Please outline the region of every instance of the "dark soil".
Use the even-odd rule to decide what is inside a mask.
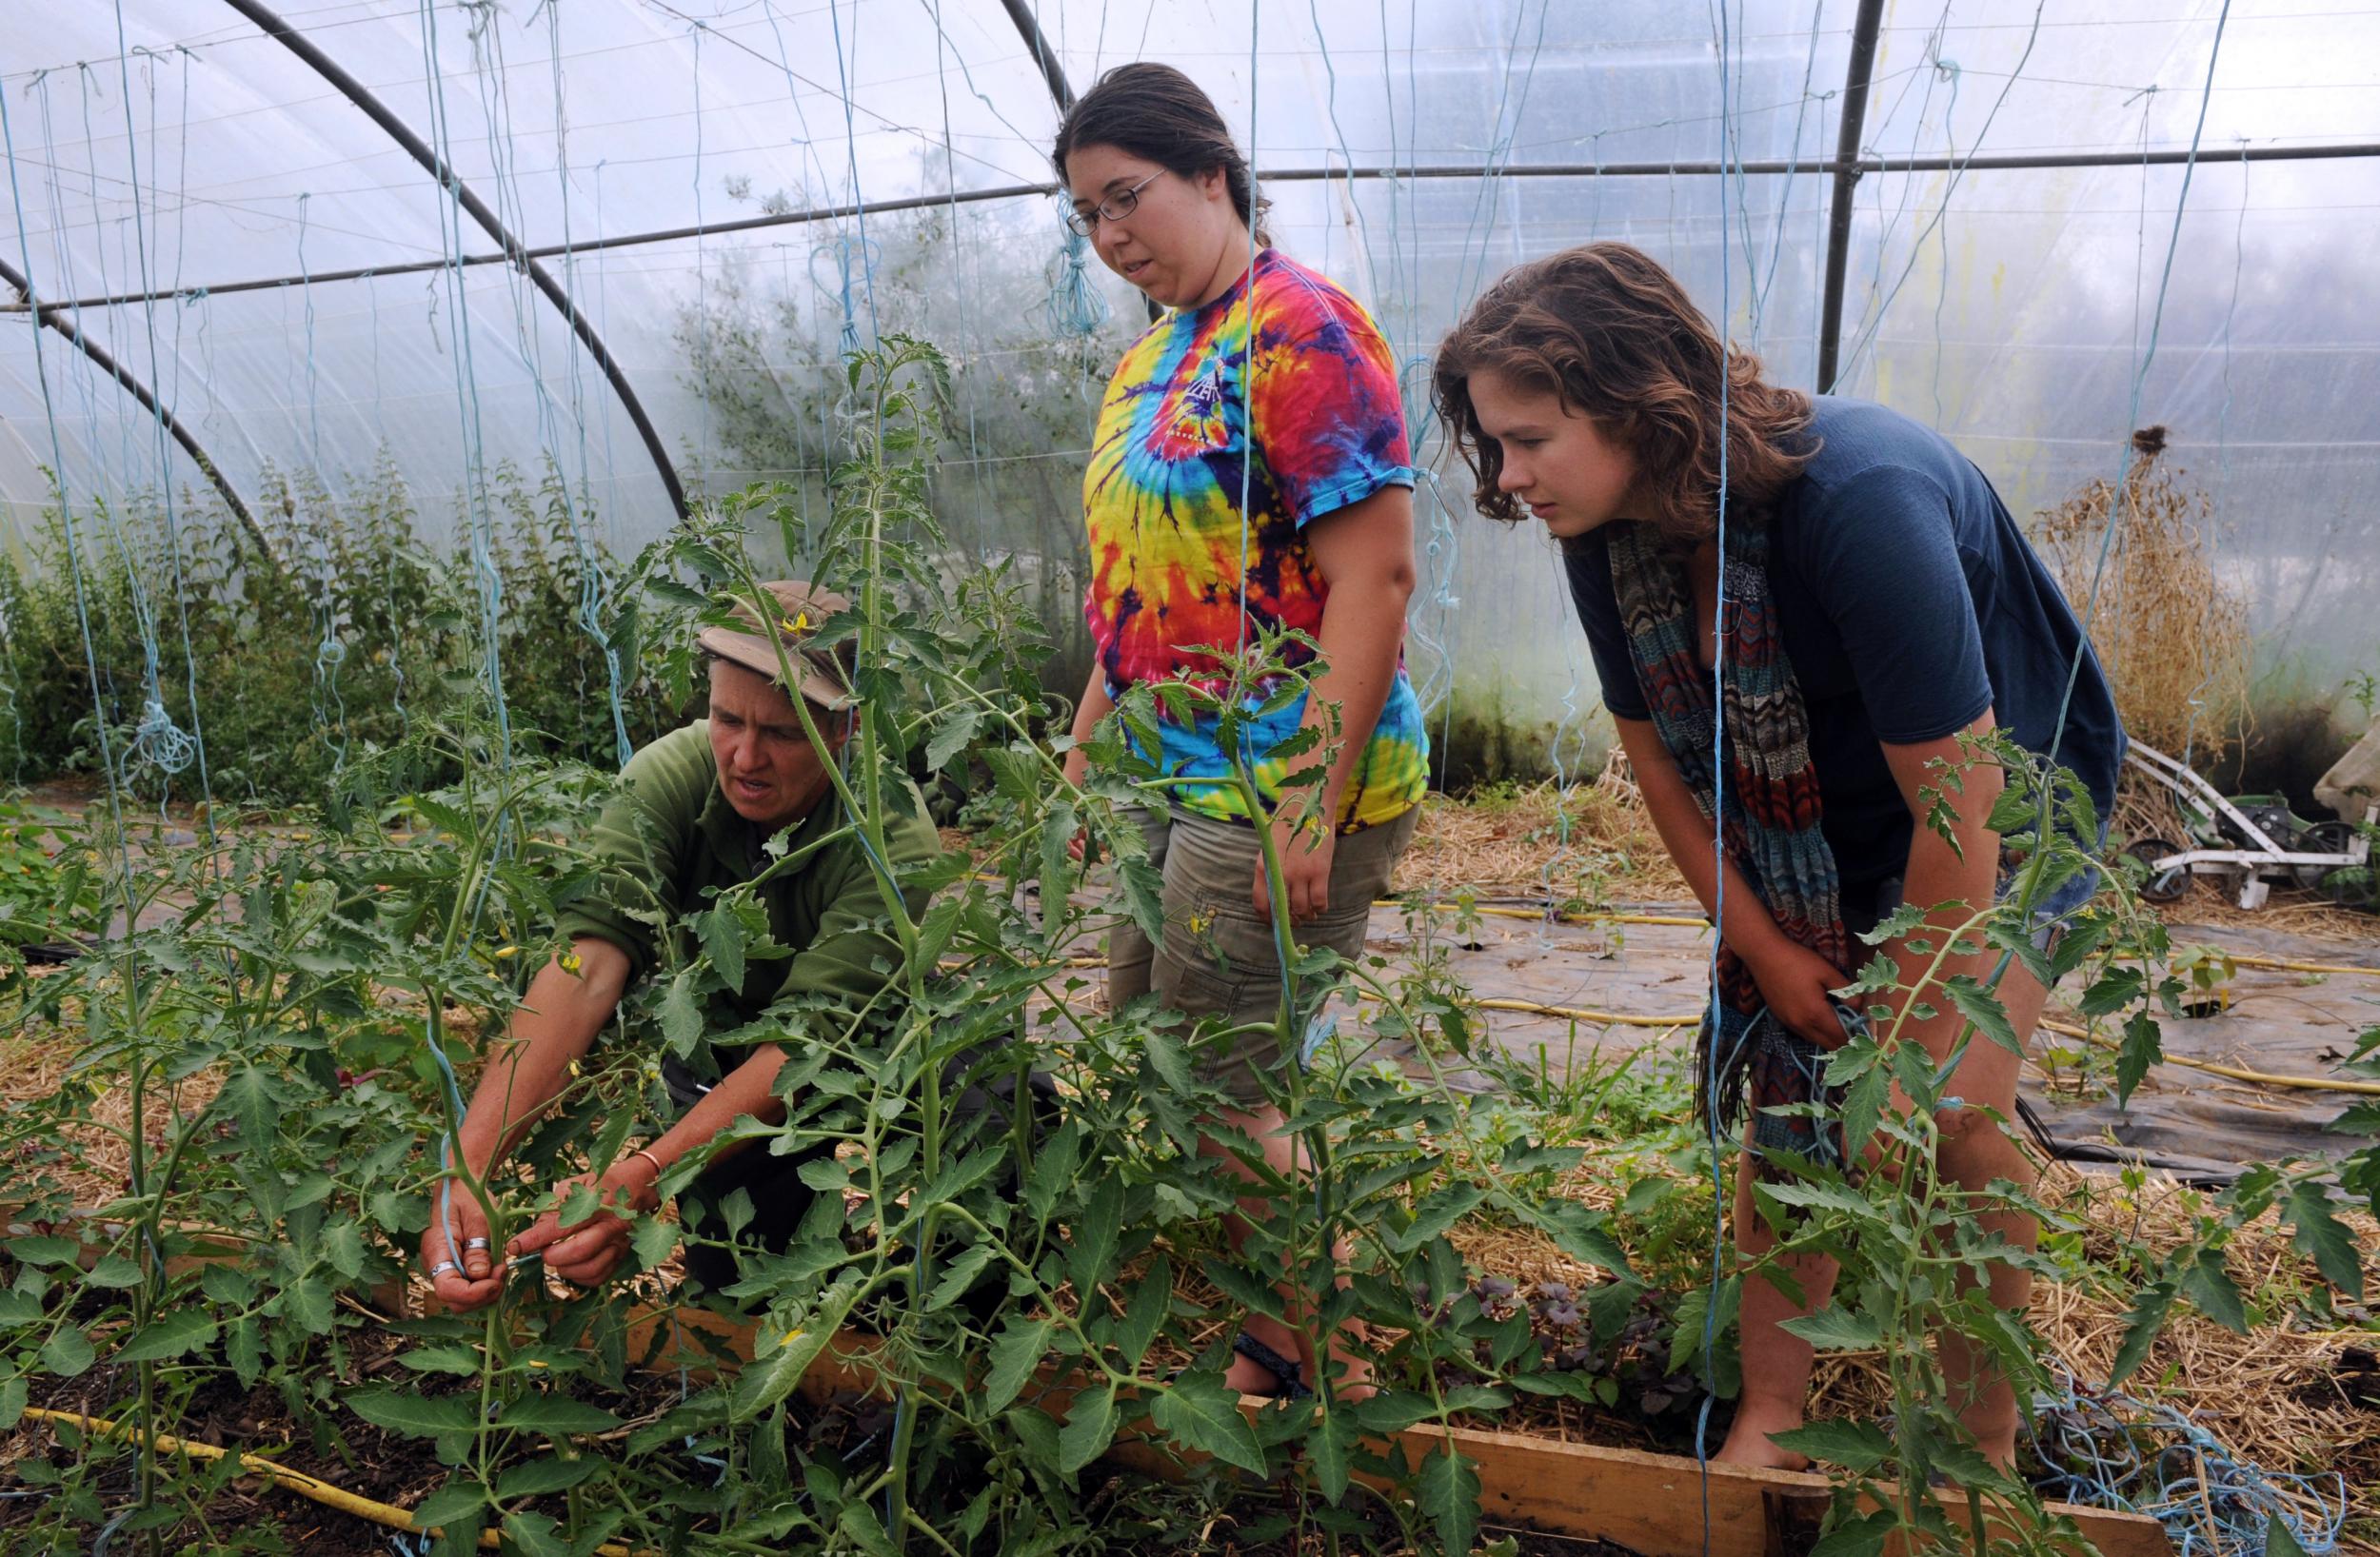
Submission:
[[[365,1498],[407,1509],[416,1505],[449,1475],[426,1440],[386,1431],[319,1402],[313,1413],[337,1426],[317,1434],[271,1381],[244,1391],[228,1370],[216,1370],[179,1412],[173,1433],[193,1443],[255,1451]],[[1242,1493],[1220,1514],[1148,1517],[1188,1488],[1160,1489],[1121,1475],[1091,1501],[1094,1510],[1106,1501],[1121,1527],[1138,1526],[1144,1537],[1126,1542],[1150,1554],[1214,1553],[1226,1557],[1303,1557],[1329,1551],[1328,1536],[1279,1496],[1260,1491]],[[229,1484],[207,1505],[204,1517],[164,1533],[164,1547],[237,1534],[307,1557],[388,1557],[387,1529],[250,1478]],[[863,1453],[890,1429],[888,1412],[878,1403],[855,1400],[800,1411],[794,1428],[804,1447]],[[102,1368],[75,1379],[34,1378],[31,1405],[123,1421],[129,1416],[129,1371]],[[17,1469],[36,1458],[67,1470],[77,1459],[50,1424],[29,1421],[0,1442],[0,1492],[38,1491]],[[33,1537],[45,1499],[0,1496],[0,1554],[30,1553],[32,1540],[72,1543],[63,1550],[87,1551],[99,1531],[96,1523]],[[395,1359],[410,1340],[390,1332],[348,1331],[352,1374],[349,1386],[438,1385],[408,1373]],[[1645,1445],[1659,1436],[1636,1413],[1577,1410],[1566,1420],[1540,1424],[1565,1439]],[[1511,1535],[1523,1557],[1632,1557],[1619,1547],[1535,1530],[1500,1527],[1482,1531],[1483,1542]],[[585,1397],[632,1422],[675,1405],[681,1389],[675,1376],[640,1375],[627,1397]],[[93,1443],[82,1452],[102,1465],[94,1481],[109,1515],[131,1501],[132,1461],[129,1449]],[[1361,1538],[1341,1534],[1339,1548],[1391,1557],[1404,1547],[1393,1523],[1379,1517]],[[545,1512],[565,1517],[559,1499]]]

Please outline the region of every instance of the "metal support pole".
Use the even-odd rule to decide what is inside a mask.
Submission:
[[[1498,167],[1495,175],[1501,179],[1746,175],[1750,176],[1895,173],[1956,170],[1967,172],[2182,165],[2193,160],[2189,151],[2188,150],[1863,158],[1853,163],[1768,161],[1637,164],[1539,164]],[[447,268],[513,263],[510,253],[484,253],[88,297],[41,306],[94,308],[205,295],[225,295],[281,287],[416,274]],[[530,248],[525,254],[536,260],[848,218],[862,207],[849,203],[661,229],[641,230]],[[1262,184],[1385,179],[1478,179],[1489,171],[1477,165],[1258,169]],[[2380,158],[2380,142],[2316,145],[2201,148],[2194,160],[2198,165]],[[868,214],[1047,196],[1047,185],[1016,185],[866,202]],[[29,304],[0,302],[0,314],[30,312]]]
[[[110,377],[164,425],[168,433],[191,458],[235,517],[246,527],[267,563],[277,574],[284,569],[256,519],[228,479],[171,409],[165,406],[143,382],[125,368],[106,348],[87,336],[71,316],[71,305],[42,304],[34,295],[28,277],[20,274],[5,261],[0,259],[0,280],[16,290],[38,322],[67,337],[96,366]],[[63,490],[65,471],[52,473]],[[162,478],[170,481],[169,471]]]
[[[1061,118],[1072,110],[1077,99],[1061,65],[1025,0],[1002,0],[1003,8],[1029,49],[1059,108]],[[1155,300],[1144,296],[1144,305],[1149,322],[1154,323],[1161,316],[1162,309]]]
[[[1035,16],[1023,0],[1002,0],[1003,7],[1032,52],[1038,67],[1062,115],[1072,109],[1076,98],[1061,65],[1047,43]]]
[[[1884,0],[1860,0],[1854,22],[1847,71],[1829,226],[1816,380],[1818,393],[1831,393],[1836,377],[1843,299],[1854,191],[1861,172],[1859,150]]]
[[[258,0],[225,0],[226,4],[293,52],[391,137],[499,244],[506,260],[520,268],[569,323],[573,332],[597,363],[646,447],[679,520],[686,519],[689,511],[685,494],[668,454],[630,384],[595,329],[552,274],[411,128],[329,56]]]

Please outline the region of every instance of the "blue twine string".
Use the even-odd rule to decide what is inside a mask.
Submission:
[[[833,32],[839,88],[844,118],[847,163],[871,340],[881,339],[874,285],[874,257],[868,244],[865,203],[857,164],[856,108],[852,95],[851,74],[856,67],[859,7],[853,0],[853,30],[848,60],[846,56],[839,0],[828,0],[827,9]],[[843,253],[843,302],[845,350],[858,349],[856,318],[849,288],[848,251]]]
[[[1061,218],[1057,222],[1061,235],[1061,247],[1048,266],[1049,290],[1041,313],[1050,331],[1061,341],[1079,341],[1086,346],[1095,340],[1113,315],[1104,294],[1092,283],[1088,271],[1093,255],[1089,241]]]
[[[313,528],[321,573],[317,582],[317,613],[321,632],[313,659],[314,720],[333,752],[333,778],[344,770],[347,747],[343,699],[337,686],[337,673],[347,653],[338,634],[337,565],[330,542],[330,514],[324,514],[324,522]],[[333,503],[322,453],[319,413],[319,374],[316,346],[316,319],[307,250],[311,193],[301,191],[297,198],[298,216],[297,251],[303,303],[307,410],[313,478],[327,505]]]
[[[500,765],[509,767],[510,727],[502,677],[501,632],[503,585],[493,559],[493,521],[489,510],[484,441],[467,297],[463,279],[464,221],[459,184],[441,190],[446,198],[436,201],[442,241],[452,262],[445,269],[449,327],[458,346],[453,355],[465,443],[468,546],[481,608],[482,665],[498,731]],[[438,50],[436,13],[432,0],[419,0],[426,73],[431,86],[429,125],[432,144],[441,162],[451,168],[451,138]]]
[[[2271,1472],[2240,1456],[2211,1431],[2175,1406],[2140,1400],[2119,1389],[2090,1389],[2060,1368],[2058,1387],[2036,1395],[2034,1446],[2050,1476],[2041,1489],[2078,1505],[2143,1514],[2159,1520],[2180,1557],[2263,1557],[2268,1530],[2276,1519],[2311,1557],[2325,1557],[2338,1549],[2349,1509],[2348,1488],[2342,1472]]]
[[[1717,959],[1724,934],[1727,872],[1724,828],[1726,784],[1724,687],[1730,649],[1726,636],[1728,488],[1732,374],[1728,370],[1727,323],[1730,315],[1730,268],[1726,168],[1731,139],[1727,0],[1716,0],[1720,161],[1720,261],[1718,457],[1716,525],[1717,574],[1714,605],[1713,779],[1714,926],[1707,960],[1709,1008],[1705,1018],[1714,1040],[1721,1030],[1721,995]],[[1696,1412],[1694,1444],[1697,1471],[1702,1547],[1708,1557],[1713,1538],[1708,1426],[1716,1398],[1716,1341],[1723,1281],[1727,1224],[1717,1041],[1704,1044],[1705,1133],[1710,1151],[1715,1212],[1711,1270],[1706,1291],[1700,1359],[1704,1391]]]
[[[153,765],[171,777],[196,764],[203,796],[211,801],[196,693],[195,659],[188,629],[188,613],[165,405],[153,302],[145,296],[152,290],[147,222],[142,213],[138,140],[131,108],[130,52],[121,0],[116,0],[120,81],[127,131],[127,150],[145,335],[154,393],[153,440],[171,581],[179,620],[191,728],[182,732],[166,715],[157,680],[157,645],[145,623],[145,645],[150,675],[149,694],[134,747]],[[200,815],[202,836],[212,842],[211,803]],[[151,72],[151,123],[155,123],[154,76]],[[184,115],[187,121],[187,54],[185,50]]]

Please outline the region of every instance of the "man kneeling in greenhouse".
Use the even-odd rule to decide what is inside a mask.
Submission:
[[[743,958],[742,984],[711,997],[689,1060],[667,1049],[659,1071],[679,1116],[666,1131],[591,1173],[558,1184],[556,1204],[496,1252],[483,1206],[460,1180],[449,1180],[422,1242],[422,1259],[439,1299],[455,1311],[480,1308],[499,1296],[508,1264],[536,1255],[545,1271],[585,1287],[607,1280],[629,1252],[636,1222],[610,1210],[653,1211],[660,1178],[742,1118],[776,1124],[787,1111],[773,1083],[809,1024],[831,1021],[837,1034],[887,985],[902,957],[864,838],[850,830],[830,770],[859,719],[850,641],[831,652],[807,642],[848,601],[802,581],[768,583],[780,620],[765,626],[748,602],[736,607],[741,631],[710,626],[697,640],[708,659],[709,715],[657,740],[631,759],[588,843],[603,864],[595,889],[566,905],[555,928],[568,947],[535,975],[503,1041],[493,1048],[455,1144],[471,1177],[485,1180],[559,1095],[634,980],[662,964],[688,961],[702,939],[683,918],[713,910],[712,897],[753,882],[778,954]],[[818,1198],[801,1173],[832,1147],[773,1156],[764,1143],[730,1142],[679,1196],[686,1275],[714,1292],[737,1281],[736,1250],[783,1252]],[[913,789],[884,817],[885,863],[901,878],[940,856],[939,838]],[[605,1209],[562,1205],[584,1183]],[[791,694],[803,698],[823,750],[806,733]],[[922,913],[928,893],[904,887],[909,914]],[[842,1227],[840,1204],[819,1208],[822,1226]],[[732,1033],[749,1047],[712,1042]]]

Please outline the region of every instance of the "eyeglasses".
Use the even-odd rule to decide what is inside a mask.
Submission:
[[[1135,212],[1140,202],[1139,191],[1162,175],[1164,170],[1160,168],[1137,184],[1109,197],[1088,211],[1069,211],[1064,218],[1066,225],[1077,234],[1087,238],[1093,235],[1101,222],[1120,222],[1127,219]]]

